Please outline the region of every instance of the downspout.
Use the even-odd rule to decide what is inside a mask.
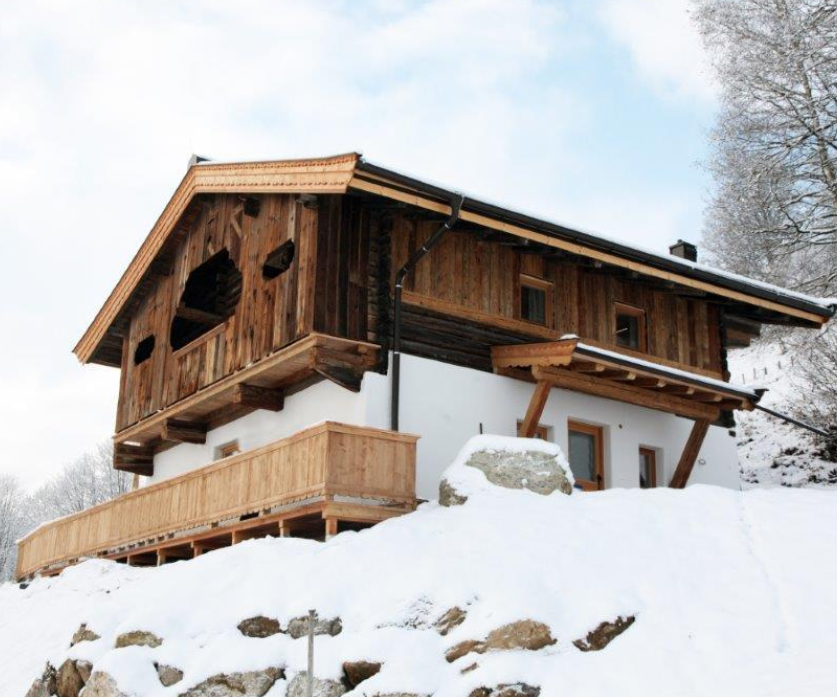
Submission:
[[[441,239],[455,224],[458,220],[465,197],[460,194],[457,199],[451,202],[452,211],[450,216],[427,240],[419,249],[414,252],[397,272],[395,278],[394,305],[393,353],[391,395],[391,430],[399,431],[400,372],[402,307],[402,293],[404,279],[413,269],[416,265]]]

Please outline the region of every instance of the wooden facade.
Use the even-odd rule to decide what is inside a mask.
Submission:
[[[195,471],[134,491],[87,510],[37,528],[20,542],[16,577],[24,578],[39,570],[64,566],[89,556],[123,559],[151,550],[189,548],[199,554],[200,546],[229,544],[241,529],[279,536],[281,524],[303,528],[315,535],[322,535],[328,520],[370,524],[413,509],[415,502],[415,436],[327,422],[258,449],[235,455]]]

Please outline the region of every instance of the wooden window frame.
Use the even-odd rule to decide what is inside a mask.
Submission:
[[[518,311],[521,321],[531,325],[543,327],[550,329],[554,329],[554,294],[555,286],[554,282],[550,281],[523,273],[519,274],[519,281],[520,299],[518,303]],[[540,323],[523,317],[522,308],[522,291],[527,287],[544,291],[545,295],[545,323]]]
[[[644,455],[648,457],[651,465],[650,472],[650,486],[645,488],[657,488],[657,451],[653,448],[643,446],[639,446],[639,452],[640,458]]]
[[[614,344],[621,348],[646,353],[648,352],[648,324],[647,313],[645,309],[640,307],[619,301],[614,304]],[[625,315],[637,318],[638,330],[638,344],[636,347],[624,346],[618,343],[618,316]]]
[[[567,440],[568,444],[567,451],[568,460],[570,455],[569,443],[570,433],[574,431],[579,433],[583,433],[594,437],[595,447],[594,458],[595,456],[595,466],[596,480],[592,481],[576,479],[576,484],[586,491],[604,490],[606,485],[604,471],[604,428],[583,422],[570,419],[568,423]]]
[[[218,461],[235,455],[241,453],[240,445],[238,439],[236,439],[222,444],[216,447],[216,455],[215,460]]]
[[[549,438],[551,427],[543,424],[539,424],[536,428],[536,437],[538,437],[542,440],[546,442],[551,442],[550,438]],[[517,436],[521,438],[521,429],[523,425],[523,420],[517,419]]]

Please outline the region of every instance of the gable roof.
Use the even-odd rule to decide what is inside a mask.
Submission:
[[[208,161],[192,164],[132,261],[73,351],[82,363],[93,361],[110,328],[127,306],[195,196],[202,193],[288,193],[343,194],[351,190],[364,191],[444,214],[451,213],[450,202],[461,193],[369,162],[356,152],[331,157],[275,161],[226,163]],[[467,195],[461,210],[461,219],[492,229],[667,281],[701,290],[787,316],[800,323],[816,326],[825,323],[835,312],[835,302],[812,297],[721,271],[677,257],[658,254],[600,236],[541,219]]]

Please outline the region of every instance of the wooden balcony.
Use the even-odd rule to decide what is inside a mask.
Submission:
[[[412,510],[415,506],[415,455],[418,436],[326,422],[261,448],[236,455],[172,479],[134,491],[80,513],[41,526],[19,541],[17,576],[20,580],[38,573],[49,575],[88,557],[104,557],[139,565],[157,564],[193,556],[252,537],[269,535],[325,538],[345,528],[363,527]]]

